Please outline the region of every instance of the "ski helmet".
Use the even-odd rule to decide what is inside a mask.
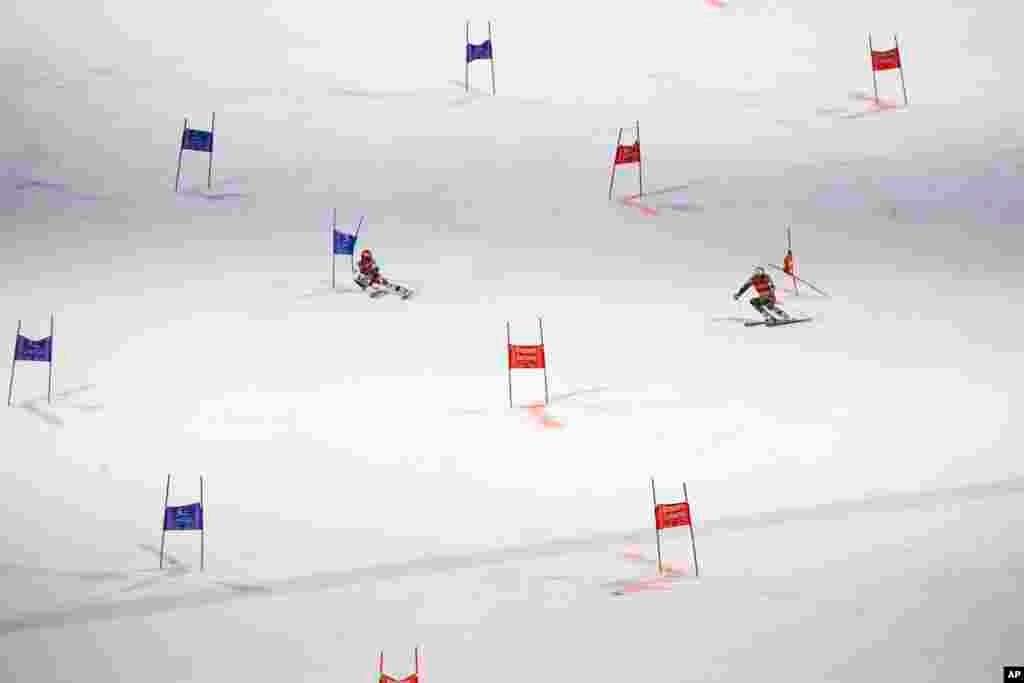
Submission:
[[[363,249],[361,253],[361,259],[368,259],[372,258],[372,255],[369,249]]]
[[[754,275],[765,275],[766,272],[764,267],[760,266],[758,266],[754,268]]]

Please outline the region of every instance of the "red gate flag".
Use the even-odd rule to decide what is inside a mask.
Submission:
[[[654,480],[652,476],[651,480],[652,500],[654,506],[655,526],[658,557],[658,570],[660,575],[662,568],[662,558],[660,533],[662,529],[684,526],[689,528],[694,561],[695,575],[699,577],[699,565],[697,558],[694,530],[690,509],[686,483],[683,482],[684,501],[675,503],[659,504],[657,500]]]
[[[509,369],[538,369],[545,368],[545,358],[543,345],[516,345],[508,344],[509,360]]]
[[[881,71],[901,68],[900,56],[898,47],[889,50],[881,51],[871,51],[872,67],[874,71]]]
[[[636,136],[632,145],[622,145],[623,128],[619,128],[610,176],[608,199],[612,200],[616,169],[618,165],[638,164],[639,196],[643,196],[643,165],[640,146],[639,120],[634,129]]]
[[[632,145],[617,145],[614,164],[617,165],[639,163],[641,159],[640,148],[640,143],[637,142]]]
[[[506,327],[508,358],[508,369],[509,407],[513,408],[512,391],[512,369],[541,369],[544,377],[544,406],[548,404],[549,397],[545,355],[543,325],[542,320],[538,316],[538,323],[540,344],[534,345],[514,345],[511,341],[511,334],[510,323],[506,322]]]
[[[869,54],[871,63],[875,100],[877,104],[881,105],[878,94],[877,71],[898,70],[901,86],[904,96],[904,106],[909,105],[904,78],[901,55],[898,36],[894,35],[894,48],[888,50],[878,51],[873,48],[872,40],[869,33],[868,40]]]
[[[783,261],[783,272],[791,276],[795,274],[794,265],[794,261],[793,256],[791,251],[788,251]]]
[[[682,526],[690,526],[691,522],[689,505],[686,501],[680,503],[660,504],[656,505],[655,510],[656,526],[657,530]]]

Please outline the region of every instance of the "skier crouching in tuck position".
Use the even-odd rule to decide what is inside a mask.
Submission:
[[[385,286],[389,283],[380,275],[379,269],[369,249],[364,249],[361,253],[358,266],[359,272],[356,282],[363,290],[372,285],[380,285]]]
[[[772,280],[763,267],[757,267],[752,275],[733,296],[734,300],[738,300],[750,287],[754,287],[757,295],[749,303],[764,317],[766,324],[773,324],[780,321],[787,321],[792,318],[776,304],[775,286]]]
[[[379,268],[371,253],[368,249],[364,249],[361,253],[358,266],[359,272],[355,279],[357,285],[364,290],[372,287],[371,297],[388,292],[399,295],[404,300],[408,299],[416,293],[406,285],[388,280],[381,275]]]

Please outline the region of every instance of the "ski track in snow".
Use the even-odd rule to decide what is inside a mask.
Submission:
[[[209,606],[255,597],[324,591],[371,581],[387,581],[409,576],[445,573],[588,551],[622,543],[638,543],[649,541],[650,529],[625,533],[600,534],[584,538],[559,539],[541,544],[499,549],[465,556],[431,557],[411,561],[378,565],[337,572],[324,572],[259,584],[218,584],[217,588],[196,590],[184,595],[170,595],[83,605],[64,610],[22,615],[18,618],[0,621],[0,637],[28,630],[55,628],[98,621],[148,616],[174,610]],[[1024,493],[1024,477],[996,482],[923,492],[881,494],[858,500],[837,501],[800,509],[780,509],[772,512],[710,520],[699,524],[699,534],[704,535],[752,530],[789,523],[843,519],[866,510],[875,512],[917,510],[946,505],[957,500],[981,500]],[[617,594],[646,590],[665,589],[677,576],[625,580],[603,585]],[[182,575],[188,568],[173,558],[166,558],[173,575]],[[138,583],[137,588],[162,580],[159,576]]]

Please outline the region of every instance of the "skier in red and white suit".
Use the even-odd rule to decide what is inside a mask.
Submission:
[[[364,289],[371,285],[388,285],[387,281],[380,275],[379,269],[369,249],[364,249],[361,253],[358,265],[359,275],[356,282]]]
[[[371,296],[375,296],[380,293],[388,292],[398,295],[404,300],[408,299],[415,294],[414,290],[403,284],[386,279],[380,274],[380,270],[371,253],[368,249],[364,249],[361,253],[358,265],[359,272],[354,281],[364,290],[372,287]]]
[[[790,315],[777,306],[774,283],[763,267],[756,267],[753,274],[733,296],[734,300],[738,300],[749,288],[753,287],[757,294],[750,303],[765,319],[766,323],[770,324],[781,320],[786,321],[790,320]]]

